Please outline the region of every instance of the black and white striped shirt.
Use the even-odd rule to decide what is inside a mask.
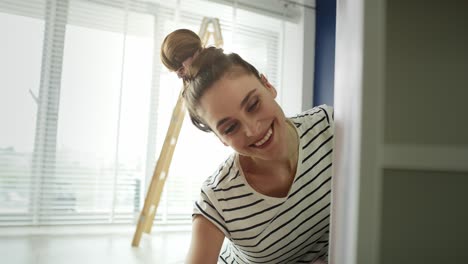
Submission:
[[[237,154],[231,155],[219,168],[216,172],[204,182],[199,200],[195,203],[194,214],[201,214],[218,227],[225,235],[227,239],[224,244],[219,257],[219,263],[309,263],[320,258],[326,260],[328,255],[331,191],[333,136],[333,108],[323,105],[311,109],[289,119],[295,126],[300,140],[297,170],[293,183],[287,196],[283,198],[270,197],[257,192],[248,184],[240,168]]]

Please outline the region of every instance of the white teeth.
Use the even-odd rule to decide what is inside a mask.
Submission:
[[[271,137],[272,133],[272,128],[270,128],[264,138],[256,143],[254,145],[258,147],[262,145]]]

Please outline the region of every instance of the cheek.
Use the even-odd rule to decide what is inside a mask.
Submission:
[[[230,137],[229,139],[225,139],[225,143],[235,149],[241,148],[243,145],[242,139],[238,135],[234,137]]]
[[[230,136],[228,137],[220,135],[217,132],[216,134],[217,138],[226,146],[234,147],[237,146],[238,142],[236,138],[237,137]]]

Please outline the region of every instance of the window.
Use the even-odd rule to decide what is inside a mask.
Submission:
[[[197,32],[202,18],[208,14],[216,14],[220,19],[226,52],[235,51],[258,67],[274,85],[279,83],[281,54],[282,20],[207,1],[183,0],[148,1],[82,0],[34,0],[26,1],[0,0],[0,32],[6,39],[0,43],[0,69],[4,74],[0,78],[0,121],[2,127],[0,141],[0,225],[32,225],[130,223],[135,222],[141,209],[165,135],[181,84],[180,80],[161,65],[159,58],[159,47],[164,36],[176,28],[185,27]],[[157,223],[190,223],[193,200],[197,198],[201,182],[212,173],[230,152],[212,135],[196,130],[187,117],[183,126],[156,218]]]

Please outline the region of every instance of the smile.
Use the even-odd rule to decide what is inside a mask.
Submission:
[[[271,138],[273,132],[271,126],[263,138],[259,141],[253,144],[256,147],[260,147]]]

